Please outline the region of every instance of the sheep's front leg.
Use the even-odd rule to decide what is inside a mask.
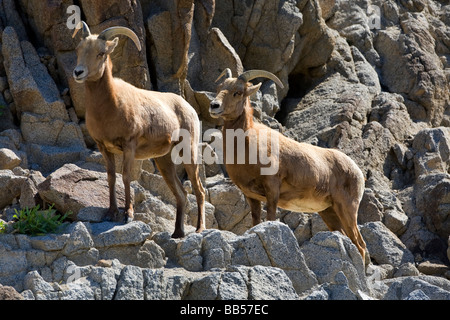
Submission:
[[[134,212],[133,205],[131,201],[131,179],[133,164],[135,157],[136,148],[134,144],[130,144],[123,148],[123,180],[125,191],[125,222],[128,223],[134,220]]]
[[[266,202],[267,208],[267,220],[270,221],[275,221],[276,219],[276,212],[278,205],[279,198],[280,192],[280,188],[279,190],[280,183],[278,179],[274,177],[268,177],[264,183],[264,187],[266,195],[267,203]]]
[[[252,199],[247,197],[247,200],[250,205],[251,209],[252,218],[253,222],[253,226],[254,226],[258,225],[261,221],[261,202],[258,200]]]
[[[106,220],[115,220],[116,216],[119,212],[117,204],[115,184],[116,182],[115,159],[113,154],[107,151],[105,146],[101,143],[97,143],[100,151],[105,159],[108,179],[109,191],[109,195],[110,203],[109,208],[105,216]]]
[[[176,215],[175,230],[172,237],[176,239],[185,237],[184,225],[185,219],[185,209],[187,198],[187,193],[184,188],[180,180],[177,175],[175,166],[172,161],[171,157],[171,153],[169,153],[162,157],[155,159],[156,164],[159,171],[163,177],[168,186],[174,195],[176,199],[176,203],[177,207]]]

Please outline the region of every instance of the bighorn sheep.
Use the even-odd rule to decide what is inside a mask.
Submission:
[[[82,38],[76,49],[78,59],[73,74],[75,81],[85,86],[86,120],[87,129],[96,143],[106,162],[110,195],[110,206],[106,216],[115,220],[119,217],[115,191],[115,183],[116,179],[114,154],[123,154],[123,180],[125,187],[125,217],[129,222],[134,218],[134,212],[130,194],[131,171],[133,160],[154,158],[158,169],[176,198],[177,210],[174,238],[184,237],[184,215],[186,200],[186,192],[176,174],[175,166],[171,158],[171,151],[177,142],[172,140],[173,133],[183,129],[190,132],[191,154],[191,163],[184,165],[195,192],[198,206],[198,220],[197,233],[205,230],[205,191],[199,178],[199,169],[197,163],[198,146],[200,135],[200,123],[195,110],[182,98],[176,94],[151,91],[139,89],[120,79],[113,77],[110,55],[118,44],[118,35],[125,35],[133,41],[139,50],[141,50],[139,39],[133,31],[124,27],[114,27],[106,29],[98,35],[92,35],[86,22],[80,22],[73,36],[82,29]]]
[[[260,223],[261,201],[267,203],[267,220],[275,220],[277,207],[292,211],[313,213],[317,211],[331,231],[339,231],[350,238],[361,254],[364,262],[366,245],[358,229],[357,222],[358,208],[364,192],[365,180],[362,173],[353,160],[340,151],[322,148],[303,143],[299,143],[253,120],[253,111],[249,98],[260,89],[261,84],[254,85],[248,81],[261,77],[268,78],[283,88],[281,81],[274,75],[268,72],[259,70],[248,71],[237,78],[232,78],[231,70],[226,69],[219,78],[217,82],[226,75],[226,79],[218,86],[218,94],[210,106],[211,117],[224,119],[223,136],[223,149],[227,159],[225,165],[231,179],[243,192],[251,207],[254,226]],[[273,162],[278,162],[278,170],[277,174],[263,175],[261,170],[266,166],[259,161],[250,162],[252,147],[254,151],[256,145],[259,154],[267,155]],[[229,139],[228,130],[240,130],[246,133],[244,146],[239,146]],[[241,156],[245,152],[245,163],[237,163],[238,152]],[[234,147],[234,159],[228,158],[229,147]],[[263,139],[270,143],[258,143]],[[279,141],[273,145],[269,141]]]

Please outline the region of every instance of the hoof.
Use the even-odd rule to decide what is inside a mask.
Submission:
[[[206,228],[202,227],[200,229],[199,227],[196,231],[196,233],[200,233],[199,234],[206,230]]]
[[[133,209],[129,209],[124,212],[124,223],[127,224],[132,222],[133,220],[134,222],[134,211]]]
[[[184,231],[175,231],[171,238],[173,239],[177,239],[184,238],[185,236],[185,235]]]
[[[110,209],[112,208],[108,209],[104,215],[103,219],[101,220],[108,222],[113,222],[115,221],[115,217],[118,215],[119,211],[118,209]]]
[[[134,221],[134,216],[125,216],[124,219],[124,223],[126,224],[130,223]]]

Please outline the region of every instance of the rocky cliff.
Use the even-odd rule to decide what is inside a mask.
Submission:
[[[72,211],[77,219],[57,234],[34,238],[15,234],[0,235],[0,292],[5,296],[15,296],[1,286],[12,286],[27,299],[363,299],[449,299],[450,217],[450,5],[440,0],[256,0],[252,1],[178,0],[78,0],[4,0],[0,2],[0,199],[1,219],[7,224],[13,220],[14,210],[53,202],[60,212]],[[67,24],[77,8],[94,33],[118,24],[133,29],[145,45],[139,54],[124,37],[113,54],[114,74],[141,88],[174,92],[185,97],[198,112],[204,131],[222,125],[207,113],[215,88],[214,81],[223,69],[230,68],[235,75],[249,69],[264,69],[277,75],[286,86],[280,91],[268,80],[252,101],[257,119],[299,141],[342,150],[357,162],[367,178],[358,220],[372,260],[366,270],[356,249],[345,236],[327,231],[319,216],[279,210],[279,223],[267,223],[252,229],[249,207],[240,191],[227,178],[223,165],[203,164],[201,177],[208,191],[207,231],[200,235],[192,234],[182,240],[171,240],[168,236],[173,229],[175,214],[174,199],[151,160],[136,162],[133,185],[137,222],[124,226],[101,222],[102,211],[108,204],[107,185],[102,158],[85,128],[83,87],[74,82],[71,75],[76,62],[75,49],[77,42]],[[189,195],[187,224],[196,225],[195,196]],[[181,166],[178,173],[188,191],[192,189]],[[202,149],[211,150],[211,145],[205,142]],[[119,201],[124,191],[118,187]]]

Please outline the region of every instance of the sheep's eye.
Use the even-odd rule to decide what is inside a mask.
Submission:
[[[101,52],[98,54],[98,58],[103,58],[105,56],[105,52]]]
[[[235,92],[233,96],[235,97],[243,95],[243,92],[237,91],[239,92]]]

